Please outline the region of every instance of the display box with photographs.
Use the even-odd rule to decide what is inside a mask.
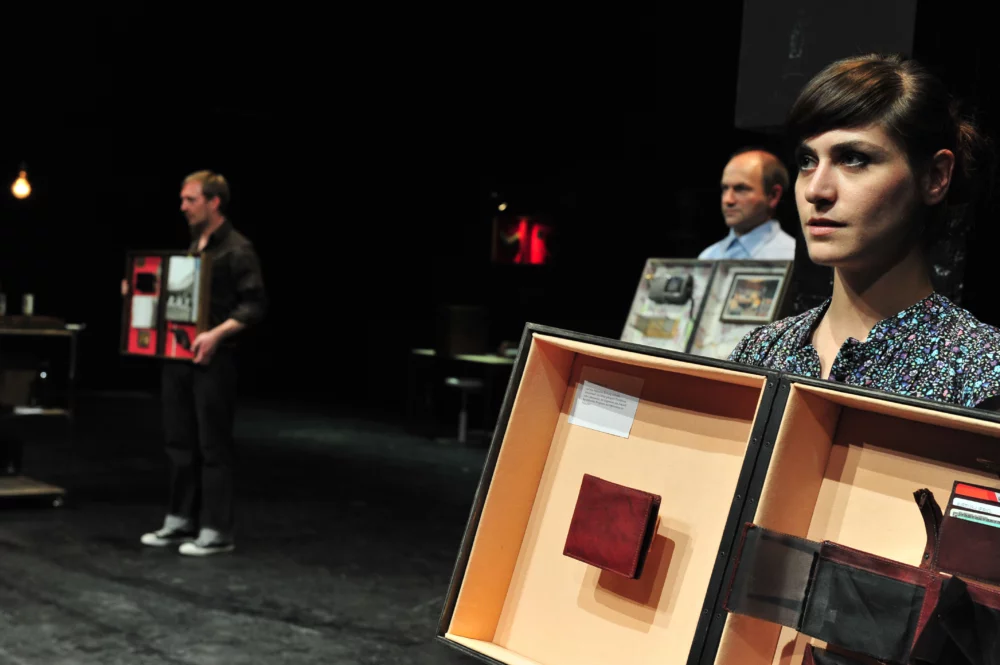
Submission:
[[[717,359],[726,359],[742,338],[757,326],[768,324],[782,317],[787,311],[787,297],[792,268],[792,261],[704,261],[681,259],[648,259],[620,337],[623,341]]]
[[[652,258],[647,260],[620,338],[623,341],[651,346],[667,350],[682,352],[687,352],[716,270],[715,262],[680,259],[662,259]]]
[[[789,285],[792,275],[793,262],[789,261],[727,261],[718,261],[693,338],[688,350],[692,354],[725,360],[745,335],[756,328],[784,317],[787,313]]]
[[[523,338],[462,545],[439,628],[439,639],[483,662],[513,665],[649,664],[697,662],[705,645],[712,611],[723,588],[723,578],[778,377],[767,371],[529,324]]]
[[[126,279],[129,287],[123,303],[121,352],[126,355],[142,356],[189,360],[193,358],[191,346],[196,336],[208,328],[209,296],[211,272],[210,257],[182,251],[138,251],[128,253],[126,264]]]
[[[909,662],[914,648],[931,642],[931,617],[940,612],[933,595],[943,580],[956,575],[974,589],[979,602],[1000,608],[1000,564],[993,564],[1000,541],[1000,418],[992,411],[968,409],[798,377],[783,377],[773,406],[742,520],[745,525],[726,574],[727,586],[733,586],[738,568],[749,565],[750,548],[743,539],[754,528],[764,529],[796,539],[793,549],[801,553],[811,544],[823,544],[823,550],[808,559],[812,571],[798,571],[776,553],[765,554],[757,569],[769,571],[764,577],[782,581],[756,598],[784,596],[778,617],[794,607],[796,593],[808,599],[799,609],[798,621],[779,622],[765,609],[748,613],[728,612],[741,603],[736,590],[719,598],[702,663],[724,665],[764,665],[805,663],[807,647],[838,650],[853,662],[869,662],[867,653],[889,662]],[[839,584],[819,589],[827,549],[853,564],[840,567]],[[907,602],[885,602],[886,592],[907,594]],[[810,613],[822,615],[821,626],[809,620]],[[927,508],[928,500],[944,509],[943,514]],[[804,588],[792,592],[799,575]],[[827,639],[817,638],[839,626]]]

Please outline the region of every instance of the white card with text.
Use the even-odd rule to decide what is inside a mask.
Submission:
[[[570,424],[587,428],[628,439],[638,405],[644,380],[640,377],[636,377],[591,367],[585,367],[582,372],[571,411],[568,419]]]

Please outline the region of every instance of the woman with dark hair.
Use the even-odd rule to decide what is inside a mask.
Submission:
[[[944,227],[947,206],[968,193],[986,143],[970,119],[962,116],[942,82],[917,63],[897,56],[870,55],[833,62],[804,87],[790,112],[786,128],[797,146],[795,196],[808,252],[812,261],[834,269],[833,297],[814,309],[751,331],[737,346],[729,360],[819,378],[971,407],[1000,394],[1000,333],[933,290],[926,250]]]

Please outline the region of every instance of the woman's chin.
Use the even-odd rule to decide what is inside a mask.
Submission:
[[[808,247],[808,253],[811,261],[816,264],[827,267],[836,267],[842,263],[845,258],[841,252],[834,251],[828,246],[822,247]]]

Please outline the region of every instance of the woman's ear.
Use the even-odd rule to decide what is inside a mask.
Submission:
[[[935,205],[943,201],[947,195],[952,179],[955,162],[955,157],[953,152],[949,150],[939,150],[930,161],[929,168],[922,181],[921,195],[925,204],[929,206]]]

